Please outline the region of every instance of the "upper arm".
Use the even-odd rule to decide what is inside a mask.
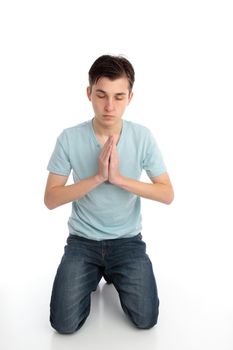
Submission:
[[[68,176],[64,176],[55,174],[50,172],[48,176],[47,182],[44,195],[44,202],[46,206],[50,209],[53,209],[54,207],[55,206],[51,205],[51,198],[53,198],[54,191],[52,191],[53,189],[57,187],[64,187],[68,179]]]
[[[165,172],[158,176],[151,177],[151,181],[154,183],[158,183],[171,186],[172,188],[172,186],[169,176],[167,172]]]
[[[68,176],[64,176],[55,174],[50,172],[48,176],[45,192],[46,193],[51,189],[54,187],[61,186],[65,186],[66,183],[68,179]]]

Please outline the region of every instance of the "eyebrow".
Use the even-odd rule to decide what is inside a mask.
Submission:
[[[118,96],[123,96],[127,95],[127,94],[123,92],[119,92],[119,93],[114,94]],[[97,89],[96,92],[107,94],[107,92],[101,89]]]

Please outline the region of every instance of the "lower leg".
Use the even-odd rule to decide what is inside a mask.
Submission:
[[[106,270],[108,277],[112,281],[118,292],[123,310],[129,317],[136,327],[146,329],[153,327],[157,323],[159,311],[159,302],[156,283],[151,262],[146,252],[146,247],[139,234],[139,236],[129,239],[115,248],[113,257],[115,258],[111,261],[111,267]]]
[[[130,278],[122,278],[122,281],[116,285],[118,290],[122,307],[124,311],[129,317],[133,323],[137,328],[144,329],[148,329],[152,327],[157,324],[158,317],[159,313],[159,302],[156,284],[150,261],[139,261],[138,263],[141,267],[137,273],[137,277],[133,276],[132,271],[129,266],[129,272]]]
[[[80,329],[88,317],[90,310],[90,297],[92,290],[96,288],[100,280],[101,276],[97,268],[94,268],[84,264],[68,258],[63,258],[56,275],[53,288],[50,306],[50,321],[53,328],[58,332],[62,334],[70,334]]]

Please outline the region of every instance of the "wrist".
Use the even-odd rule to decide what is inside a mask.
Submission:
[[[94,177],[94,179],[97,185],[99,185],[105,182],[106,180],[102,175],[98,174],[97,173]]]
[[[119,174],[120,175],[113,177],[115,178],[109,178],[109,181],[110,183],[119,187],[121,187],[123,182],[123,176]]]

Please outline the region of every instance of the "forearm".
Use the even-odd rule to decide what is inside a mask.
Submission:
[[[61,186],[55,186],[50,188],[45,194],[45,198],[44,200],[46,205],[49,209],[53,209],[64,204],[78,200],[84,196],[89,192],[98,186],[104,181],[100,176],[96,175],[83,180],[79,182],[71,185]]]
[[[160,183],[147,183],[121,176],[115,185],[119,186],[123,189],[135,194],[135,195],[149,199],[161,202],[165,204],[170,204],[172,201],[174,197],[173,189],[171,185],[164,184]]]

